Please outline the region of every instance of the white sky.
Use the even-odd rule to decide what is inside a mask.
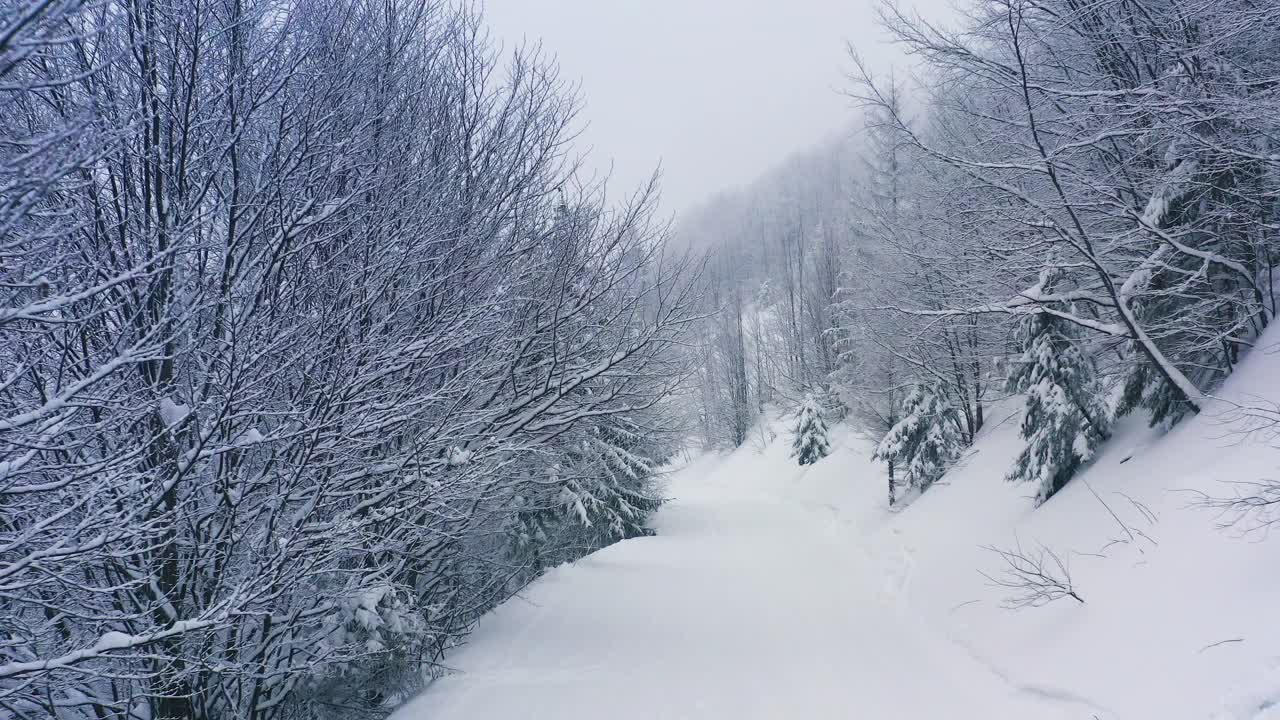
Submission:
[[[584,142],[592,148],[591,160],[597,168],[613,168],[610,194],[632,191],[661,164],[664,207],[669,212],[685,211],[716,192],[748,183],[787,156],[847,128],[856,115],[841,92],[849,66],[844,43],[850,41],[879,68],[901,59],[875,25],[875,0],[484,0],[488,21],[497,39],[507,43],[539,40],[557,58],[566,80],[580,82],[583,100]],[[947,0],[916,0],[913,4],[932,19],[947,7]]]

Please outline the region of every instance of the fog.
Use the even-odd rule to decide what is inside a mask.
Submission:
[[[885,38],[876,23],[875,0],[486,0],[486,15],[496,37],[506,44],[538,42],[557,58],[566,79],[578,83],[585,105],[582,114],[584,144],[591,147],[589,161],[594,171],[612,174],[610,193],[622,193],[641,185],[655,169],[661,168],[664,208],[678,214],[711,195],[746,183],[794,152],[843,131],[852,123],[855,114],[843,92],[849,67],[846,46],[851,43],[878,68],[905,62],[903,57]],[[947,0],[922,0],[913,5],[931,19],[945,13]]]

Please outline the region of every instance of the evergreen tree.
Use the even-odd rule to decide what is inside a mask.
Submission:
[[[1033,482],[1038,485],[1037,504],[1042,503],[1062,488],[1083,463],[1092,458],[1098,445],[1108,437],[1111,414],[1104,401],[1105,394],[1093,359],[1079,347],[1079,328],[1050,314],[1042,313],[1028,317],[1020,324],[1017,337],[1022,354],[1009,373],[1008,390],[1026,394],[1026,407],[1021,426],[1021,435],[1028,443],[1007,475],[1008,480]],[[1051,284],[1057,271],[1045,270],[1041,279],[1042,286]]]
[[[569,445],[563,461],[549,467],[545,480],[530,484],[530,491],[512,499],[518,508],[507,530],[512,556],[527,566],[530,575],[535,576],[545,569],[574,559],[623,539],[652,534],[644,523],[662,501],[654,480],[666,450],[660,444],[646,439],[640,428],[630,421],[618,420],[605,425],[588,428]]]
[[[801,466],[813,464],[829,454],[830,448],[826,425],[822,419],[817,401],[812,395],[807,395],[799,411],[792,446],[792,456],[796,458]]]
[[[656,510],[661,500],[654,483],[658,464],[656,448],[648,446],[639,428],[628,421],[591,428],[582,448],[583,470],[580,479],[567,485],[562,494],[562,503],[571,508],[584,528],[590,529],[594,547],[601,547],[623,539],[652,534],[644,524],[649,515]]]
[[[901,418],[889,431],[877,446],[872,458],[891,463],[903,469],[902,477],[909,487],[924,491],[946,472],[959,456],[965,445],[959,415],[951,404],[931,387],[916,385],[904,398],[900,414]],[[895,503],[894,488],[890,486],[890,504]]]

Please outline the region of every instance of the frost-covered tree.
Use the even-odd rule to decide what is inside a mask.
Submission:
[[[1042,503],[1062,488],[1083,463],[1092,458],[1097,448],[1108,436],[1111,413],[1106,401],[1106,389],[1099,380],[1095,361],[1081,346],[1082,332],[1075,326],[1051,314],[1041,314],[1026,317],[1019,323],[1016,340],[1023,353],[1011,363],[1008,379],[1008,391],[1026,394],[1026,403],[1021,425],[1021,435],[1027,442],[1006,479],[1034,483],[1037,487],[1037,504]],[[1061,277],[1061,270],[1047,267],[1041,274],[1040,287],[1048,293]]]
[[[797,414],[797,420],[793,429],[792,454],[801,466],[813,464],[830,454],[830,446],[828,436],[828,429],[822,417],[818,402],[812,394],[807,394]]]
[[[831,373],[837,368],[840,339],[832,330],[844,246],[850,225],[850,167],[855,163],[851,142],[841,140],[798,154],[742,191],[724,194],[683,218],[677,228],[679,238],[688,245],[708,252],[707,291],[709,317],[698,353],[701,372],[699,392],[706,438],[713,443],[735,445],[743,443],[760,410],[780,397],[799,398],[808,387],[830,391]],[[833,412],[842,416],[846,408],[832,407]]]
[[[892,463],[902,470],[901,477],[910,487],[922,492],[926,490],[948,470],[964,449],[965,441],[957,411],[935,389],[925,385],[916,385],[905,395],[900,412],[901,419],[894,425],[876,447],[873,458]],[[897,490],[891,482],[889,489],[889,501],[892,506],[897,500]]]
[[[512,536],[512,554],[527,566],[526,576],[535,576],[545,569],[622,540],[652,534],[645,522],[663,501],[657,483],[660,466],[671,452],[665,435],[625,418],[607,424],[587,427],[570,442],[560,462],[550,467],[542,480],[524,484],[514,501],[519,509],[507,531]]]

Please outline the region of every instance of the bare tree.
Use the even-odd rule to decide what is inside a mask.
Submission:
[[[384,700],[438,661],[477,619],[537,572],[512,560],[511,533],[523,507],[544,505],[590,471],[581,443],[649,420],[688,372],[681,348],[699,307],[696,267],[666,249],[666,226],[654,219],[654,185],[614,208],[598,186],[580,185],[571,148],[577,103],[536,49],[498,56],[476,15],[433,0],[346,4],[237,0],[211,3],[40,3],[0,14],[0,234],[5,290],[0,320],[0,512],[0,711],[19,717],[269,718],[319,715],[342,694],[344,713],[381,713]],[[668,441],[656,431],[626,444],[637,468],[651,468]],[[637,469],[609,489],[643,494],[646,473]],[[567,532],[554,552],[587,552]]]

